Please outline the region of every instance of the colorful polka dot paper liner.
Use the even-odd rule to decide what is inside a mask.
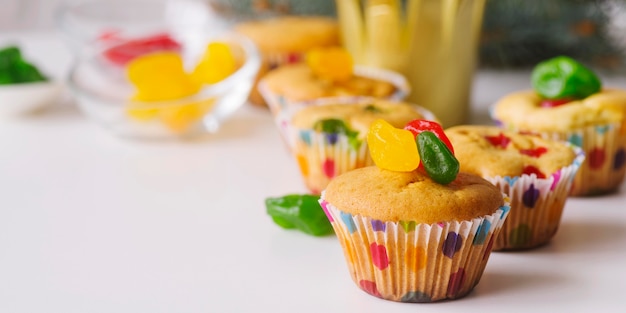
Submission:
[[[321,98],[297,102],[291,101],[280,94],[276,94],[269,89],[262,78],[257,87],[257,89],[264,99],[273,115],[277,126],[284,139],[287,140],[287,135],[285,131],[285,126],[287,122],[280,113],[296,104],[301,105],[314,105],[319,99],[328,99],[359,98],[359,96],[333,97]],[[395,91],[386,99],[395,101],[399,101],[403,100],[407,97],[411,90],[408,82],[404,76],[396,72],[388,70],[377,68],[362,66],[355,66],[354,71],[355,75],[389,82],[395,87]],[[362,99],[364,96],[360,96]]]
[[[626,172],[626,127],[619,123],[590,126],[568,132],[534,132],[545,138],[566,141],[582,148],[586,156],[586,160],[579,169],[574,180],[570,195],[575,196],[587,196],[611,193],[619,188],[624,179]],[[506,125],[496,121],[498,125],[504,128],[516,131],[529,131],[516,129],[510,125]]]
[[[559,170],[546,178],[538,178],[536,174],[525,175],[514,177],[484,177],[495,185],[511,199],[511,210],[499,236],[495,239],[493,251],[506,250],[517,250],[528,249],[540,246],[549,242],[556,233],[560,224],[562,214],[568,195],[577,172],[585,160],[585,156],[581,148],[568,144],[575,151],[576,156],[572,164]]]
[[[322,190],[326,188],[331,179],[341,174],[354,169],[367,166],[374,165],[369,153],[369,149],[365,140],[361,141],[357,148],[350,144],[347,136],[343,135],[320,133],[309,130],[296,130],[294,136],[298,136],[293,147],[293,154],[297,161],[301,175],[307,188],[314,194],[320,194]]]
[[[367,144],[364,134],[360,135],[356,142],[351,143],[349,138],[343,134],[322,133],[308,129],[298,129],[285,122],[283,126],[287,141],[297,162],[305,184],[311,193],[318,194],[327,186],[331,179],[345,172],[362,167],[374,165]],[[370,102],[373,98],[365,97],[347,97],[343,98],[330,98],[318,100],[310,105],[317,105],[342,104],[347,105]],[[297,105],[282,113],[285,121],[290,120],[295,112],[306,105]],[[435,116],[429,111],[416,105],[415,110],[426,119],[436,120]]]
[[[275,121],[281,134],[290,148],[293,148],[298,140],[300,140],[301,135],[298,133],[302,130],[294,128],[291,124],[291,120],[298,111],[309,106],[317,106],[341,104],[348,105],[355,104],[370,103],[377,100],[375,98],[364,96],[345,96],[341,97],[334,97],[322,98],[314,100],[292,104],[287,108],[281,110],[275,118]],[[429,112],[424,109],[416,107],[417,110],[423,115],[434,116]]]
[[[351,277],[357,286],[369,294],[384,299],[403,302],[433,302],[441,300],[461,298],[470,292],[480,280],[486,266],[495,239],[508,215],[510,206],[506,196],[505,205],[492,214],[469,221],[428,224],[418,224],[406,221],[394,222],[381,221],[362,216],[351,215],[342,211],[325,201],[323,193],[320,202],[333,227],[341,244]]]

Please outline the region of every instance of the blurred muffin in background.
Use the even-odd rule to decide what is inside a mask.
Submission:
[[[286,15],[242,22],[235,25],[235,31],[248,37],[258,46],[264,60],[257,78],[257,82],[270,70],[281,65],[302,62],[307,52],[315,48],[339,46],[339,35],[337,21],[331,18],[320,16],[304,16]],[[257,105],[266,106],[265,102],[255,86],[254,90],[250,97],[252,103]]]
[[[270,71],[259,81],[257,88],[280,125],[280,113],[290,106],[314,101],[324,98],[351,97],[367,97],[382,98],[392,100],[403,100],[410,91],[410,87],[404,76],[399,73],[379,68],[363,66],[354,66],[352,56],[343,47],[330,47],[326,48],[315,48],[308,52],[304,61],[293,64],[286,64]]]
[[[548,243],[557,232],[573,180],[585,157],[582,150],[562,141],[548,139],[526,133],[509,132],[494,126],[460,125],[444,130],[455,148],[455,155],[461,165],[461,171],[478,175],[492,183],[511,199],[511,210],[499,236],[494,240],[493,250],[521,250],[535,248]]]

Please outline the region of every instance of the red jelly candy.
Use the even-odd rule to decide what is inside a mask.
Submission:
[[[521,149],[520,152],[522,154],[537,158],[538,158],[542,155],[548,151],[547,148],[543,147],[537,147],[539,148],[531,149]]]
[[[530,165],[526,166],[525,166],[523,170],[523,174],[531,175],[532,174],[536,174],[537,178],[546,178],[545,174],[540,171],[537,167]]]
[[[139,56],[154,52],[165,51],[178,51],[181,49],[181,45],[167,34],[158,34],[151,36],[127,41],[118,45],[111,47],[103,52],[105,57],[110,61],[118,65],[124,65],[131,60]]]
[[[543,99],[540,104],[541,107],[546,108],[550,108],[555,107],[568,103],[572,101],[572,99],[567,98],[563,98],[561,99]]]
[[[454,150],[452,145],[450,141],[446,135],[442,127],[439,123],[433,121],[427,120],[413,120],[406,125],[403,129],[411,131],[415,137],[424,131],[430,131],[434,133],[448,148],[452,154],[454,154]]]
[[[497,147],[506,148],[511,141],[511,139],[503,134],[504,133],[501,133],[497,136],[485,136],[485,140],[486,139],[493,145]]]
[[[120,31],[119,30],[111,29],[112,30],[107,30],[102,32],[98,37],[98,40],[103,41],[107,41],[120,40],[119,33],[120,35]]]

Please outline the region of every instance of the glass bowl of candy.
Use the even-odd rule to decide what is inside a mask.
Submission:
[[[175,138],[215,132],[224,121],[246,102],[260,65],[260,57],[255,45],[246,38],[229,32],[216,35],[197,30],[189,30],[182,32],[171,31],[151,32],[138,35],[134,33],[129,35],[119,31],[81,49],[69,74],[68,84],[74,95],[79,108],[87,115],[116,134],[127,137],[150,138]]]

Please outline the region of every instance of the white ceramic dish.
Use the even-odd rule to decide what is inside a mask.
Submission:
[[[4,85],[0,85],[0,116],[7,117],[12,117],[21,116],[34,113],[54,104],[59,100],[64,88],[62,83],[55,81],[48,81],[44,82],[39,82]]]

